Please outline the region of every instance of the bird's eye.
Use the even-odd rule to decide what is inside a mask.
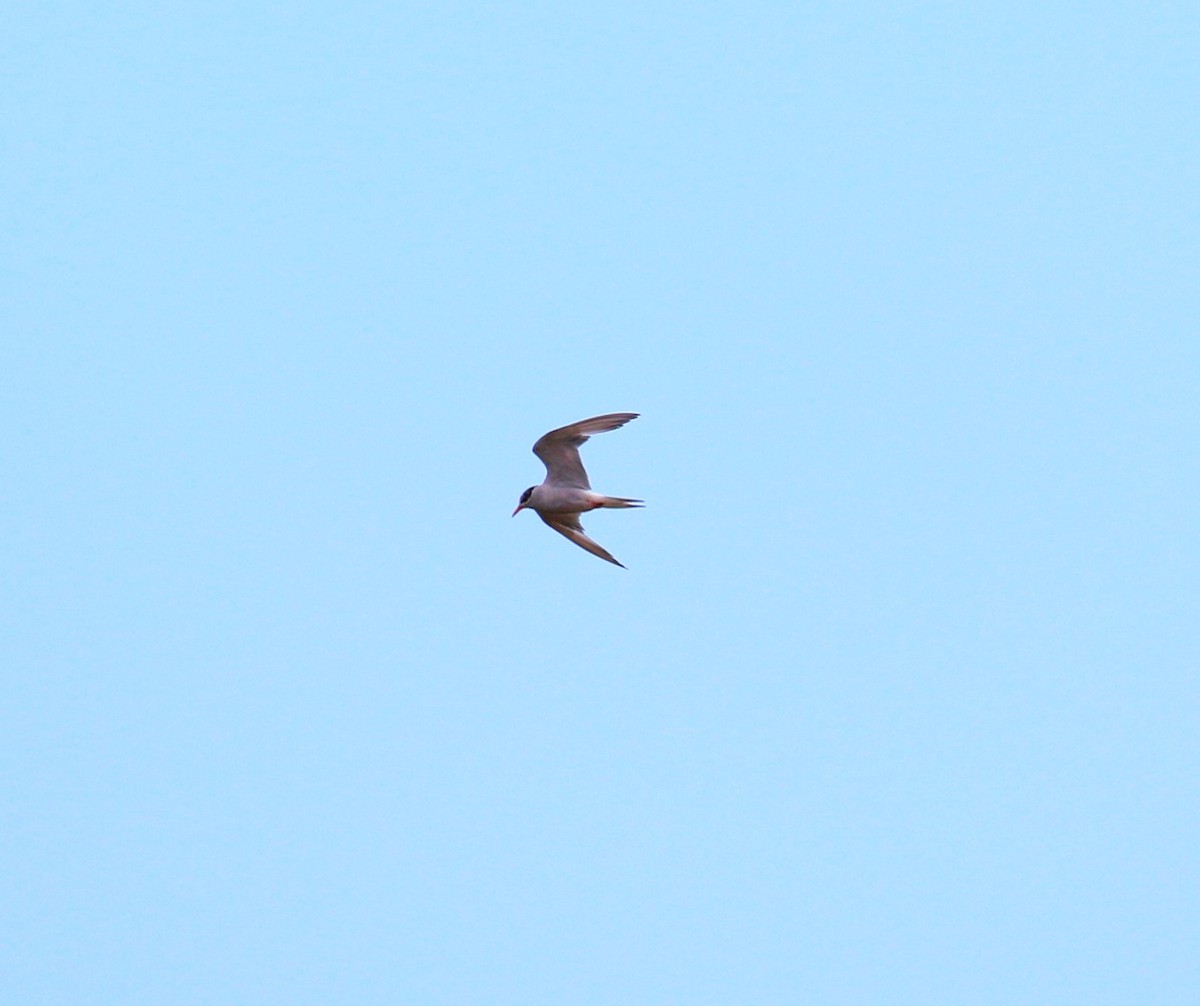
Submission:
[[[530,498],[532,494],[534,487],[530,487],[523,492],[519,500],[519,502],[523,504],[527,502]]]

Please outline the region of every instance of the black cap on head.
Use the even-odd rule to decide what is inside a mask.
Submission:
[[[530,487],[523,492],[518,503],[523,504],[527,503],[536,487]]]

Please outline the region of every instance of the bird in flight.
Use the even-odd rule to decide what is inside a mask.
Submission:
[[[641,500],[607,496],[591,490],[587,474],[580,459],[579,448],[591,435],[618,429],[637,417],[637,413],[612,413],[583,420],[548,432],[534,443],[533,452],[546,466],[547,476],[541,485],[531,487],[522,493],[513,516],[524,509],[532,509],[550,527],[580,547],[605,560],[624,568],[610,553],[585,534],[580,522],[580,513],[599,508],[630,508],[644,505]]]

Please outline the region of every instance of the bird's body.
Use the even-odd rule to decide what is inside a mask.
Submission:
[[[601,507],[606,497],[589,489],[583,489],[542,484],[534,487],[529,499],[524,505],[541,513],[577,513]]]
[[[541,485],[531,487],[523,493],[513,515],[524,509],[533,509],[547,525],[587,551],[616,565],[622,565],[614,557],[585,534],[579,520],[579,514],[598,508],[628,508],[642,506],[642,501],[605,495],[592,490],[579,455],[579,447],[593,434],[618,429],[639,415],[632,413],[614,413],[591,418],[548,432],[535,443],[532,451],[546,464],[547,476]]]

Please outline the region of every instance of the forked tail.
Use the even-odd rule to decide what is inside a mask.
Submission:
[[[604,496],[597,504],[603,508],[627,508],[642,507],[645,505],[643,500]]]

